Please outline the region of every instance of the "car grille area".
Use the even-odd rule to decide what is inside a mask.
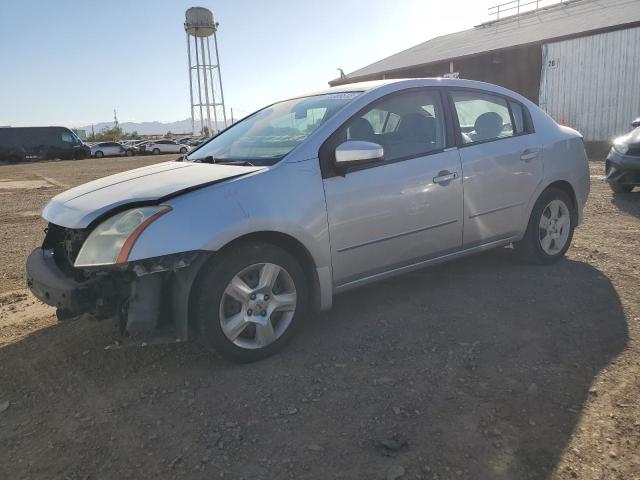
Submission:
[[[46,235],[43,244],[43,248],[47,250],[53,250],[55,263],[62,272],[78,281],[83,281],[86,277],[83,271],[74,267],[75,261],[83,244],[90,232],[88,229],[72,229],[63,227],[50,223],[45,231]]]

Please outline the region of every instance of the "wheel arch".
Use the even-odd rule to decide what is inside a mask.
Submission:
[[[565,180],[557,180],[548,185],[545,189],[543,189],[538,198],[546,191],[551,188],[555,188],[564,191],[569,197],[572,203],[572,211],[571,209],[574,224],[577,224],[579,212],[578,211],[578,203],[575,191],[571,183]]]
[[[536,194],[532,196],[526,212],[527,214],[523,219],[523,223],[520,232],[520,237],[523,237],[528,226],[530,218],[533,212],[535,205],[541,196],[550,188],[556,188],[566,193],[569,197],[572,203],[572,220],[576,226],[580,223],[581,217],[578,206],[578,202],[575,190],[571,183],[567,180],[563,179],[557,179],[543,187],[540,187]]]
[[[276,231],[257,231],[242,235],[228,242],[216,251],[211,253],[209,261],[204,263],[199,269],[198,276],[210,261],[213,261],[228,250],[244,243],[252,242],[267,243],[281,248],[291,255],[298,261],[306,276],[310,290],[313,309],[316,313],[321,310],[322,289],[316,263],[310,252],[304,244],[294,237],[288,234]],[[193,287],[188,295],[191,297],[193,291]]]

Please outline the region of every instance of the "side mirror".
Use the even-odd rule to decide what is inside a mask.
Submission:
[[[634,128],[640,127],[640,117],[639,117],[632,121],[631,126]]]
[[[336,170],[343,175],[349,168],[361,165],[382,161],[384,160],[384,150],[382,146],[376,143],[364,141],[349,140],[339,145],[335,151],[335,164]]]

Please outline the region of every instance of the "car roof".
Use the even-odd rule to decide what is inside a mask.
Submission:
[[[392,84],[399,88],[408,88],[428,86],[441,86],[458,87],[475,88],[499,93],[507,91],[504,88],[493,84],[473,80],[436,77],[428,78],[416,78],[394,79],[350,83],[312,92],[292,98],[297,98],[315,95],[349,92],[368,92]]]

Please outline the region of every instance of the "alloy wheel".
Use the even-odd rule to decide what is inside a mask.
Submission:
[[[224,335],[236,346],[247,349],[258,349],[266,347],[274,342],[286,332],[290,325],[296,311],[296,288],[291,275],[281,266],[271,263],[261,263],[248,266],[234,276],[227,286],[220,301],[219,312],[220,323]]]
[[[558,254],[565,246],[569,238],[571,227],[571,218],[569,209],[563,201],[558,199],[554,199],[543,209],[539,224],[539,239],[541,247],[545,253],[552,256]]]

